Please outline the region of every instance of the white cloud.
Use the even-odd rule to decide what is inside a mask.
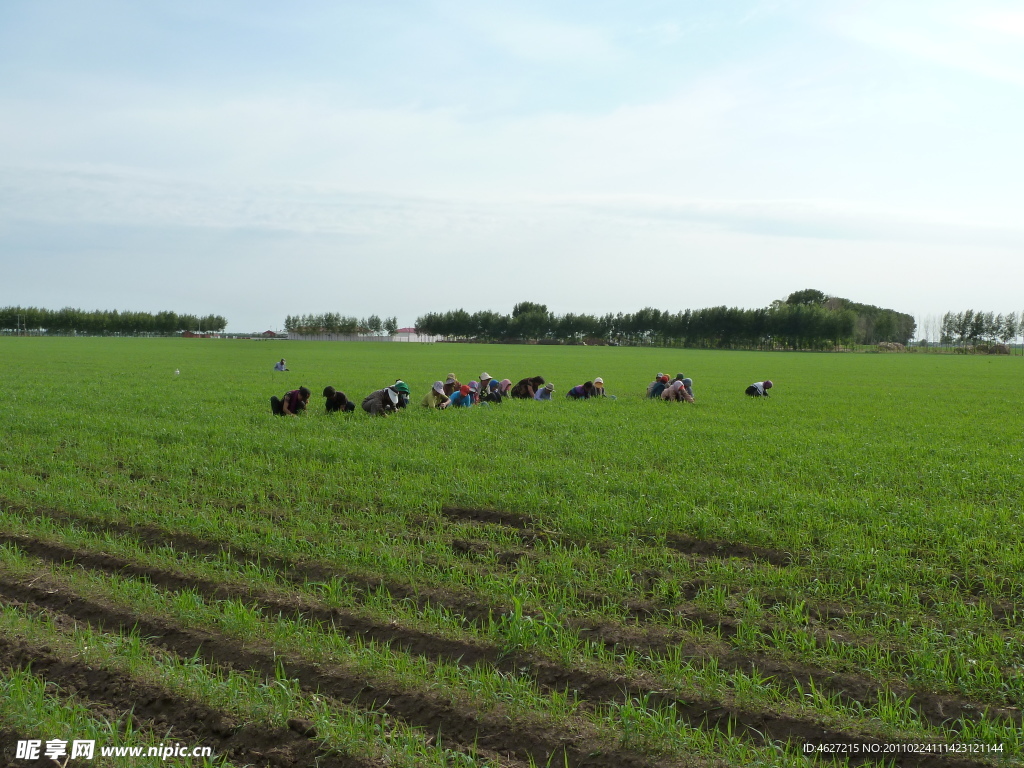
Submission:
[[[1007,43],[1002,36],[993,32],[1013,32],[1024,25],[1021,14],[993,13],[967,14],[961,5],[928,4],[924,6],[876,5],[868,4],[856,13],[838,14],[830,19],[833,29],[850,38],[873,47],[909,56],[927,62],[1020,86],[1024,85],[1024,56],[1019,46]]]
[[[1008,35],[1024,37],[1024,13],[1017,11],[999,11],[997,12],[983,13],[974,19],[974,25]]]

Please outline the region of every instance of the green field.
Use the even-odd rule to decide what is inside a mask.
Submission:
[[[608,766],[875,764],[1000,766],[1024,761],[1020,708],[1024,702],[1024,499],[1024,422],[1020,358],[927,355],[757,353],[621,348],[181,340],[2,338],[4,422],[0,462],[0,765],[12,758],[16,739],[97,739],[97,743],[210,745],[218,766]],[[451,370],[465,382],[484,371],[515,380],[538,373],[556,384],[555,400],[434,412],[418,407],[419,396]],[[357,401],[398,378],[411,384],[414,407],[388,418],[324,413],[319,391],[330,383]],[[658,371],[694,378],[695,405],[651,402],[641,395]],[[301,384],[315,392],[308,413],[290,420],[271,416],[267,399]],[[618,399],[569,403],[563,392],[597,375]],[[746,398],[745,385],[768,377],[777,384],[769,400]],[[163,765],[201,765],[200,758],[170,758]],[[131,758],[98,758],[88,764],[127,765]],[[805,745],[841,744],[833,757]],[[271,370],[283,355],[292,371]]]

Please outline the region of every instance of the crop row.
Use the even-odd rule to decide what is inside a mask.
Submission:
[[[405,605],[411,630],[395,620],[395,609],[400,607],[381,594],[375,619],[372,605],[357,616],[318,604],[315,597],[292,594],[282,598],[278,582],[265,579],[267,593],[253,593],[258,580],[250,567],[235,573],[233,578],[213,580],[187,576],[187,558],[164,566],[153,556],[160,552],[137,552],[135,562],[50,543],[20,541],[18,545],[53,562],[74,559],[79,564],[112,574],[147,578],[165,588],[189,590],[208,598],[253,604],[259,612],[291,615],[311,626],[356,634],[360,640],[375,636],[420,658],[449,659],[459,652],[504,676],[536,686],[545,696],[572,689],[582,698],[581,711],[590,711],[587,702],[608,701],[619,707],[637,699],[657,703],[694,722],[717,723],[725,733],[758,727],[778,742],[816,734],[823,738],[848,740],[862,738],[855,732],[823,728],[816,723],[834,721],[870,731],[870,723],[885,722],[888,733],[914,734],[915,738],[998,737],[1014,748],[1012,735],[1020,728],[1011,722],[971,718],[952,723],[949,728],[927,726],[904,699],[885,693],[878,695],[872,707],[829,695],[809,682],[794,705],[792,691],[783,693],[775,683],[754,673],[728,672],[712,659],[701,664],[680,653],[642,656],[628,649],[612,654],[606,646],[582,641],[577,633],[563,632],[552,621],[539,621],[516,611],[492,621],[487,630],[461,643],[443,635],[432,638],[416,626],[423,618],[415,605]],[[545,711],[542,699],[525,697],[532,711]],[[664,695],[665,684],[687,695]],[[442,617],[451,636],[454,625],[450,617]],[[266,630],[250,628],[252,636],[267,636]],[[230,569],[221,569],[221,576],[231,576]],[[718,693],[719,699],[707,699],[708,693]],[[487,709],[477,700],[474,707]]]
[[[897,605],[879,613],[833,601],[782,599],[772,592],[728,584],[727,574],[751,570],[755,578],[770,584],[772,572],[796,570],[734,560],[674,558],[706,569],[702,578],[679,581],[641,569],[609,566],[591,549],[542,543],[525,547],[502,565],[497,557],[482,571],[433,566],[423,562],[423,552],[432,542],[421,537],[413,543],[396,538],[388,551],[374,559],[371,541],[362,552],[342,540],[319,546],[306,539],[298,552],[286,531],[254,541],[240,536],[247,546],[146,527],[78,520],[75,524],[92,528],[94,535],[113,539],[92,547],[122,546],[121,533],[139,537],[147,548],[170,545],[180,552],[217,561],[227,558],[244,565],[244,573],[231,575],[215,569],[207,573],[210,581],[232,578],[241,585],[256,575],[289,585],[312,583],[316,591],[335,604],[360,599],[352,595],[386,590],[385,605],[398,598],[431,608],[445,626],[486,625],[495,616],[509,614],[517,604],[531,618],[553,617],[553,644],[573,648],[585,637],[590,644],[660,655],[683,648],[692,655],[712,655],[728,668],[757,668],[772,676],[789,666],[792,679],[805,685],[811,678],[843,694],[851,685],[841,673],[873,668],[874,684],[852,688],[914,692],[920,710],[939,722],[947,718],[958,695],[973,697],[967,711],[988,705],[1019,706],[1020,648],[1018,630],[967,603],[946,603],[941,624],[935,615],[902,612]],[[653,595],[648,582],[657,578],[672,589],[671,595]],[[440,543],[451,554],[465,538]],[[635,592],[616,593],[616,582]],[[12,522],[25,516],[8,514]],[[34,530],[46,531],[45,521]],[[952,611],[960,609],[959,624]]]

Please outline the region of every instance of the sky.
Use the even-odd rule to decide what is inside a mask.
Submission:
[[[922,316],[953,310],[1021,311],[1024,244],[1024,9],[1011,2],[729,0],[510,2],[388,2],[224,0],[3,0],[0,14],[0,305],[221,314],[236,333],[281,328],[289,314],[391,315],[407,326],[425,312],[455,309],[509,311],[519,301],[542,302],[555,312],[631,312],[641,308],[762,307],[805,287]]]

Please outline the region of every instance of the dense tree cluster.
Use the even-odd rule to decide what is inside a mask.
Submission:
[[[948,312],[942,317],[940,342],[947,344],[974,345],[982,343],[1010,342],[1024,331],[1024,317],[1018,318],[1017,313],[1013,312],[1007,314],[969,310],[961,312]]]
[[[185,331],[221,332],[227,327],[227,320],[222,316],[210,314],[202,317],[165,311],[156,313],[110,310],[87,311],[68,307],[58,310],[30,307],[11,306],[0,308],[0,329],[7,331],[44,331],[50,334],[80,333],[93,335],[116,334],[128,335],[143,334],[173,334]]]
[[[588,339],[627,344],[659,344],[714,348],[761,348],[826,349],[849,343],[873,344],[884,340],[907,344],[914,334],[915,322],[912,316],[891,310],[852,302],[808,288],[762,309],[744,309],[723,306],[674,312],[646,308],[631,314],[600,315],[577,314],[555,315],[544,305],[527,302],[518,303],[510,316],[488,311],[470,313],[462,309],[439,313],[429,313],[417,319],[416,326],[419,333],[485,341],[554,340],[571,343]]]
[[[285,320],[285,331],[301,335],[340,334],[371,334],[378,335],[395,333],[398,328],[397,317],[381,318],[375,314],[363,319],[341,315],[337,312],[315,315],[287,316]]]

